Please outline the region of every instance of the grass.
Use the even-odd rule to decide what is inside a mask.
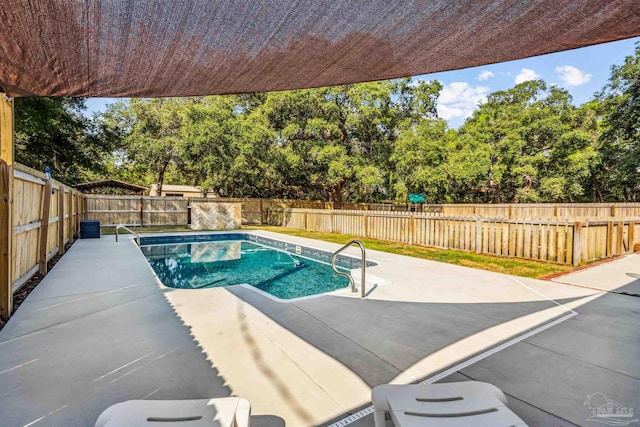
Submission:
[[[554,273],[569,271],[571,267],[557,264],[477,254],[469,252],[442,249],[357,237],[369,249],[442,262],[490,271],[532,278],[541,278]],[[345,244],[355,237],[349,235],[330,233],[308,231],[278,227],[243,227],[243,229],[266,230],[294,236],[316,239],[334,243]]]
[[[369,249],[436,261],[496,272],[532,278],[541,278],[553,274],[571,270],[571,266],[512,258],[507,258],[461,251],[441,249],[358,237],[365,245]],[[242,226],[243,230],[266,230],[294,236],[316,239],[340,244],[344,244],[355,237],[349,235],[309,231],[271,226]],[[148,226],[146,227],[131,227],[136,233],[169,232],[184,232],[193,231],[187,226]],[[100,232],[104,235],[110,235],[115,234],[115,227],[102,227]],[[128,234],[127,230],[121,229],[122,234]]]

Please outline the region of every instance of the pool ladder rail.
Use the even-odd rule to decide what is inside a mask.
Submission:
[[[117,243],[119,240],[119,234],[118,230],[122,228],[123,229],[134,235],[136,237],[135,241],[140,248],[140,238],[139,234],[135,232],[126,226],[122,224],[120,224],[116,226],[115,233],[115,242]]]
[[[345,245],[333,253],[331,260],[331,265],[335,273],[341,276],[345,276],[349,279],[352,293],[358,292],[354,280],[350,273],[346,273],[338,270],[336,266],[336,262],[338,254],[355,244],[361,249],[361,274],[360,297],[365,298],[366,294],[365,287],[366,279],[365,275],[366,263],[366,251],[364,246],[360,240],[354,239],[349,242]]]

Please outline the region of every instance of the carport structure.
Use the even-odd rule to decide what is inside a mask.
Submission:
[[[148,189],[147,187],[133,184],[113,179],[102,180],[82,183],[75,185],[77,189],[86,193],[99,192],[103,190],[109,191],[110,190],[127,192],[131,194],[143,195]]]

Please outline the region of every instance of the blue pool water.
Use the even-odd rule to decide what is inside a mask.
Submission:
[[[198,289],[243,284],[249,284],[281,299],[290,299],[332,291],[349,286],[349,280],[345,277],[336,275],[330,265],[314,261],[265,246],[245,241],[211,241],[204,242],[142,246],[141,249],[159,278],[166,286],[185,289]]]

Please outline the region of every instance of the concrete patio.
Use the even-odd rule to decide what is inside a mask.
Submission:
[[[127,238],[116,244],[110,235],[99,240],[79,240],[26,300],[0,334],[0,412],[3,426],[90,426],[104,408],[127,399],[183,399],[238,395],[251,401],[254,425],[328,425],[368,406],[371,387],[388,382],[407,383],[426,379],[448,381],[472,379],[491,382],[507,393],[511,408],[531,426],[585,425],[592,412],[583,404],[588,395],[599,392],[629,408],[640,408],[640,314],[636,297],[557,283],[520,278],[370,250],[368,257],[380,263],[369,272],[392,282],[374,289],[365,301],[343,294],[321,296],[290,303],[277,302],[242,286],[180,291],[162,286],[137,247]],[[339,245],[263,232],[257,233],[334,251]],[[373,426],[372,416],[363,416],[350,425]],[[463,363],[475,356],[473,364]]]

